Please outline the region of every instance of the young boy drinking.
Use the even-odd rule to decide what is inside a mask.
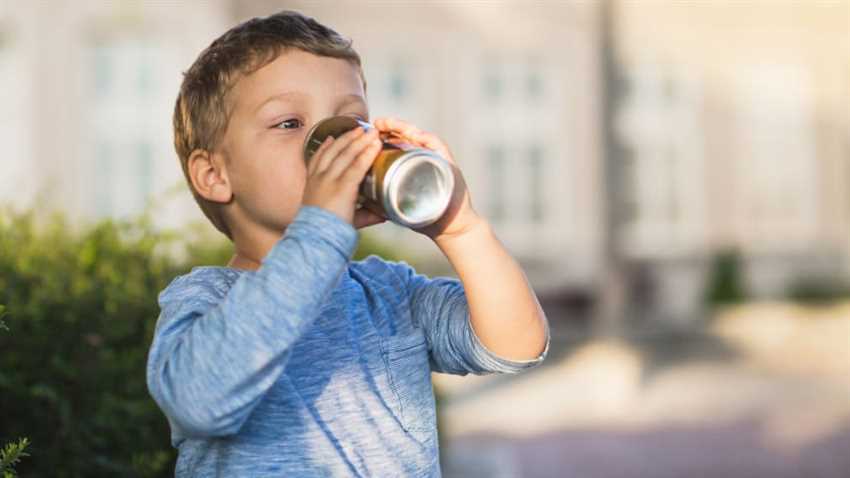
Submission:
[[[370,120],[360,59],[348,40],[312,19],[289,11],[239,24],[212,43],[186,72],[174,112],[175,147],[192,193],[212,224],[233,241],[235,254],[227,266],[199,267],[176,279],[158,296],[161,312],[148,358],[147,381],[150,392],[170,422],[173,445],[180,451],[175,476],[265,477],[270,476],[441,476],[431,371],[454,374],[514,373],[540,364],[548,353],[549,325],[520,267],[499,242],[488,223],[473,210],[465,183],[449,150],[440,139],[400,120],[376,118],[368,131],[359,128],[325,141],[308,163],[301,154],[305,135],[314,123],[329,116],[348,115]],[[359,229],[385,220],[356,204],[358,187],[381,147],[378,133],[395,136],[415,146],[435,150],[454,165],[457,185],[447,213],[437,222],[420,230],[446,255],[461,280],[423,277],[405,263],[387,262],[375,256],[351,263]]]

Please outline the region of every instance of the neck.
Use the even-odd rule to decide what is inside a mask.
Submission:
[[[237,269],[252,270],[257,270],[260,266],[262,262],[250,257],[243,254],[238,250],[236,252],[230,260],[226,266]]]
[[[265,230],[256,224],[251,230],[241,230],[233,231],[233,238],[235,253],[227,265],[233,268],[251,270],[257,270],[261,266],[262,261],[282,236],[282,232]]]

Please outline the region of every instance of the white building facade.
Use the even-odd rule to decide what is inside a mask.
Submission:
[[[75,2],[4,2],[0,11],[0,63],[2,140],[8,149],[3,165],[1,200],[22,207],[61,209],[77,222],[109,217],[126,218],[141,214],[156,200],[169,203],[155,211],[160,224],[171,226],[203,218],[182,185],[183,179],[172,145],[171,115],[182,73],[205,45],[229,24],[227,4],[220,1],[205,2],[203,9],[188,3],[101,2],[92,0]]]
[[[601,4],[594,2],[341,2],[217,0],[202,3],[107,1],[0,2],[0,139],[5,148],[0,177],[0,201],[26,207],[62,209],[79,221],[139,215],[151,206],[160,224],[170,226],[206,221],[189,194],[173,149],[171,115],[182,74],[204,47],[236,22],[288,8],[303,11],[352,39],[363,60],[372,117],[396,116],[437,134],[449,144],[470,188],[474,207],[490,221],[508,250],[521,261],[534,287],[542,296],[567,289],[595,290],[603,276],[605,227],[603,97],[606,93],[601,61]],[[821,276],[850,279],[850,40],[844,2],[720,6],[655,2],[612,2],[615,53],[626,88],[615,104],[614,133],[626,152],[618,166],[623,174],[624,222],[617,238],[625,260],[648,265],[666,317],[686,321],[699,311],[711,256],[729,246],[743,251],[749,285],[758,296],[779,296],[800,277]],[[428,239],[391,223],[372,228],[374,234],[393,243],[427,274],[451,274],[451,266]]]

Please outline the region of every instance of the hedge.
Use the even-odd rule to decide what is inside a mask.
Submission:
[[[167,421],[148,394],[145,382],[146,357],[158,314],[157,295],[176,275],[187,272],[197,264],[224,264],[231,253],[229,243],[195,232],[158,231],[145,217],[129,221],[108,221],[73,229],[61,215],[45,219],[30,213],[2,211],[0,215],[0,303],[6,306],[5,324],[12,333],[0,333],[0,445],[24,436],[29,438],[28,458],[16,466],[21,476],[77,477],[136,477],[173,476],[176,453],[170,445]],[[354,258],[360,258],[374,252],[394,260],[391,250],[365,237]]]

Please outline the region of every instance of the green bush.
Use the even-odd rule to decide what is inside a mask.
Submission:
[[[809,277],[807,278],[800,278],[792,282],[790,286],[787,288],[786,295],[789,299],[799,303],[811,305],[827,305],[840,300],[844,300],[850,297],[850,288],[846,284],[839,280],[822,277]]]
[[[744,283],[741,264],[742,260],[740,253],[734,250],[727,250],[714,254],[705,295],[705,302],[709,309],[719,306],[744,302],[749,297]]]
[[[82,476],[95,477],[173,476],[175,452],[171,447],[168,423],[147,392],[145,380],[146,357],[158,314],[157,295],[174,277],[199,264],[223,264],[231,254],[228,242],[193,232],[186,238],[172,232],[159,232],[145,219],[126,222],[105,221],[73,232],[62,216],[44,220],[29,214],[0,212],[0,303],[7,305],[5,321],[13,333],[0,333],[0,445],[20,436],[29,436],[31,458],[19,464],[21,476],[70,477]],[[368,238],[357,252],[359,258],[371,252],[386,253],[386,249]]]
[[[19,462],[21,458],[29,455],[24,450],[29,446],[29,442],[27,438],[22,438],[16,442],[8,443],[0,448],[0,477],[5,478],[13,478],[17,476],[15,467]],[[5,309],[3,305],[0,305],[0,330],[9,330],[3,321],[3,317],[5,314]]]

